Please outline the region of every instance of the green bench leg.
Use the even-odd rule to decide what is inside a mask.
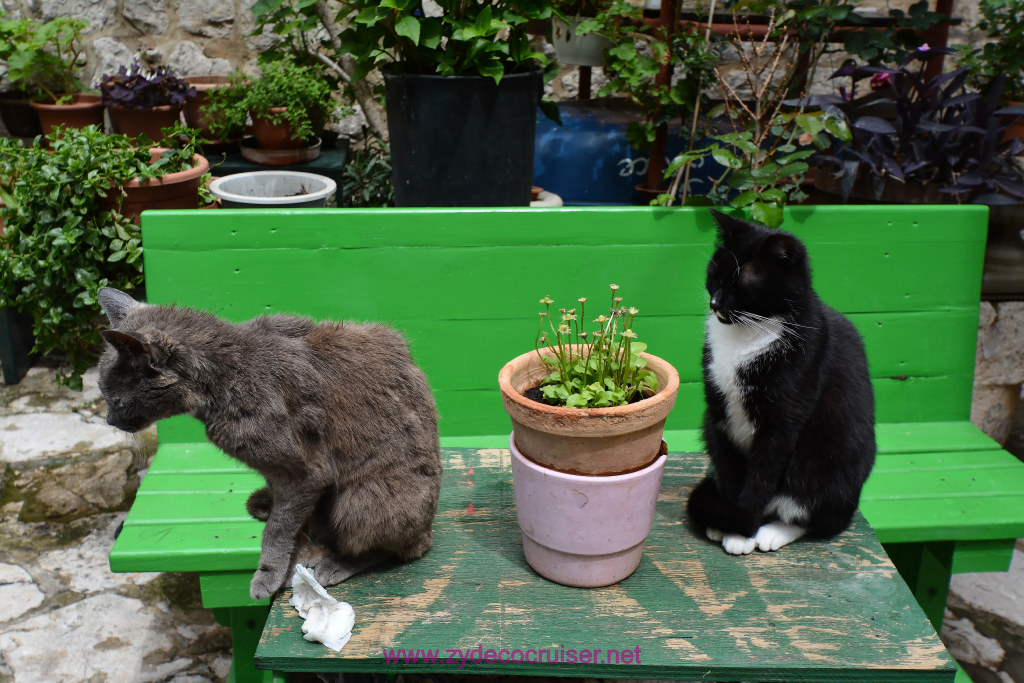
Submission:
[[[215,617],[220,624],[229,627],[232,633],[233,653],[233,661],[228,683],[274,683],[276,679],[272,671],[257,670],[254,665],[255,654],[269,611],[269,606],[252,606],[248,607],[219,608],[214,610]]]
[[[940,633],[950,584],[954,546],[954,542],[930,542],[928,543],[908,543],[888,544],[884,546],[895,566],[910,589],[936,631]]]

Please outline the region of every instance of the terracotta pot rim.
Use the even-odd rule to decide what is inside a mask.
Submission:
[[[582,417],[605,418],[627,417],[643,409],[652,410],[667,402],[674,403],[680,384],[678,372],[672,365],[663,359],[648,353],[637,354],[648,362],[648,368],[654,370],[654,366],[664,370],[669,381],[663,386],[659,386],[658,391],[652,396],[627,405],[595,408],[570,408],[545,404],[527,398],[510,383],[513,365],[521,359],[531,356],[536,357],[537,351],[529,351],[509,361],[498,374],[499,387],[503,395],[510,401],[522,409],[558,418],[578,419]],[[554,353],[548,348],[543,348],[540,353],[550,356]]]
[[[37,109],[45,111],[68,109],[82,109],[99,108],[103,107],[101,96],[87,93],[79,93],[72,96],[72,102],[68,104],[58,104],[45,102],[29,101],[30,106]]]
[[[174,105],[170,104],[164,105],[156,105],[149,107],[134,107],[117,104],[107,104],[107,108],[119,111],[151,111],[162,112],[181,111],[185,105]]]
[[[200,177],[210,170],[209,161],[203,156],[197,153],[193,157],[194,166],[188,169],[163,175],[156,178],[148,179],[144,183],[138,178],[131,178],[122,185],[126,188],[152,187],[158,185],[167,185],[186,181]],[[150,149],[151,156],[155,157],[168,148],[155,147]]]

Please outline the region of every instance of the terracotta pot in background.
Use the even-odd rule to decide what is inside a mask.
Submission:
[[[33,102],[29,104],[37,113],[43,135],[49,135],[55,127],[62,125],[73,128],[81,129],[91,125],[104,126],[104,108],[100,95],[84,94],[75,94],[70,104],[56,104]]]
[[[280,149],[303,148],[308,145],[308,141],[300,137],[295,137],[289,123],[274,124],[267,118],[251,113],[253,134],[256,139],[257,145],[262,149]],[[270,113],[282,113],[288,108],[271,108]],[[314,129],[317,127],[314,121]]]
[[[181,105],[161,105],[146,109],[139,109],[110,105],[107,110],[113,132],[135,137],[144,134],[154,141],[162,140],[163,136],[162,128],[170,127],[180,122],[182,109]]]
[[[28,99],[21,96],[17,93],[9,92],[0,95],[0,118],[9,134],[16,137],[25,138],[33,138],[42,133],[39,118]]]
[[[120,213],[138,224],[141,212],[146,209],[197,209],[199,204],[198,193],[202,177],[210,168],[208,160],[203,156],[195,154],[193,168],[169,174],[143,182],[137,179],[130,180],[124,185],[125,196],[120,204]],[[101,207],[110,210],[118,208],[118,199],[116,191],[111,191],[101,203]],[[153,148],[151,152],[154,158],[158,157],[163,148]]]
[[[207,139],[211,137],[208,118],[201,113],[201,109],[206,99],[207,91],[216,87],[226,85],[229,77],[218,75],[206,75],[204,76],[186,76],[185,80],[197,91],[196,97],[187,100],[183,110],[185,121],[188,126],[200,130]]]

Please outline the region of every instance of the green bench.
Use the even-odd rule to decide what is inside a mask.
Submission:
[[[313,317],[386,321],[404,332],[437,397],[444,447],[504,448],[510,428],[495,385],[500,366],[532,345],[540,298],[549,294],[559,306],[583,296],[599,301],[616,281],[627,304],[641,309],[636,331],[652,352],[675,364],[683,384],[665,436],[671,451],[700,451],[698,433],[703,407],[700,360],[706,304],[703,279],[715,232],[705,209],[618,208],[146,212],[142,219],[148,301],[191,305],[239,322],[265,312],[299,312]],[[976,207],[819,206],[790,209],[784,227],[802,237],[811,251],[816,287],[825,300],[849,315],[865,337],[876,395],[879,455],[860,508],[933,624],[939,625],[952,572],[1007,570],[1015,539],[1024,536],[1024,466],[969,423],[987,209]],[[109,559],[112,571],[198,571],[204,604],[232,629],[235,649],[233,680],[261,680],[252,659],[269,608],[248,598],[248,584],[258,561],[261,524],[247,517],[243,502],[261,478],[212,448],[195,419],[177,417],[159,424],[159,448]]]

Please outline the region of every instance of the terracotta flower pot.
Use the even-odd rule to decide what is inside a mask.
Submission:
[[[121,214],[138,223],[141,212],[146,209],[195,209],[199,206],[198,192],[202,177],[210,168],[208,160],[203,156],[195,154],[193,168],[169,174],[143,182],[138,179],[129,180],[124,186],[125,195],[119,206],[117,192],[114,188],[101,203],[102,208],[113,210],[118,208]],[[152,148],[151,153],[155,160],[164,148]]]
[[[213,88],[226,85],[229,77],[221,75],[208,75],[206,76],[186,76],[185,80],[196,90],[197,96],[187,100],[183,110],[185,121],[189,127],[199,129],[206,138],[212,137],[209,130],[210,120],[200,112],[205,101],[207,91]]]
[[[584,476],[562,473],[536,464],[523,456],[516,447],[515,439],[510,437],[517,518],[520,525],[525,559],[539,575],[561,584],[580,587],[598,587],[617,583],[633,573],[641,560],[644,542],[652,525],[666,457],[662,454],[651,465],[630,473],[614,476]]]
[[[36,111],[32,108],[29,100],[15,92],[9,92],[0,95],[0,116],[6,129],[12,136],[24,138],[33,138],[42,132]]]
[[[43,135],[49,135],[55,127],[62,125],[73,128],[81,129],[91,125],[96,125],[102,128],[104,124],[103,112],[104,108],[100,95],[84,94],[78,94],[73,96],[72,102],[68,104],[55,104],[36,102],[29,102],[38,115]]]
[[[674,406],[679,387],[679,373],[666,361],[646,353],[640,354],[658,379],[658,392],[652,397],[624,406],[589,409],[576,409],[546,405],[524,397],[523,392],[538,385],[550,372],[532,350],[508,362],[499,373],[499,385],[504,406],[512,421],[515,441],[520,452],[536,463],[562,472],[587,475],[614,475],[638,470],[648,466],[660,456],[665,421]],[[549,348],[541,352],[551,356]]]
[[[152,140],[156,141],[163,138],[162,128],[170,127],[179,122],[182,109],[181,105],[161,105],[148,109],[139,109],[110,105],[107,109],[113,131],[133,137],[145,134]]]
[[[285,122],[279,124],[273,123],[267,118],[251,113],[253,125],[253,134],[259,147],[263,149],[285,149],[306,147],[308,143],[304,138],[295,137],[289,124]],[[273,108],[268,111],[274,114],[284,112],[288,108]]]

